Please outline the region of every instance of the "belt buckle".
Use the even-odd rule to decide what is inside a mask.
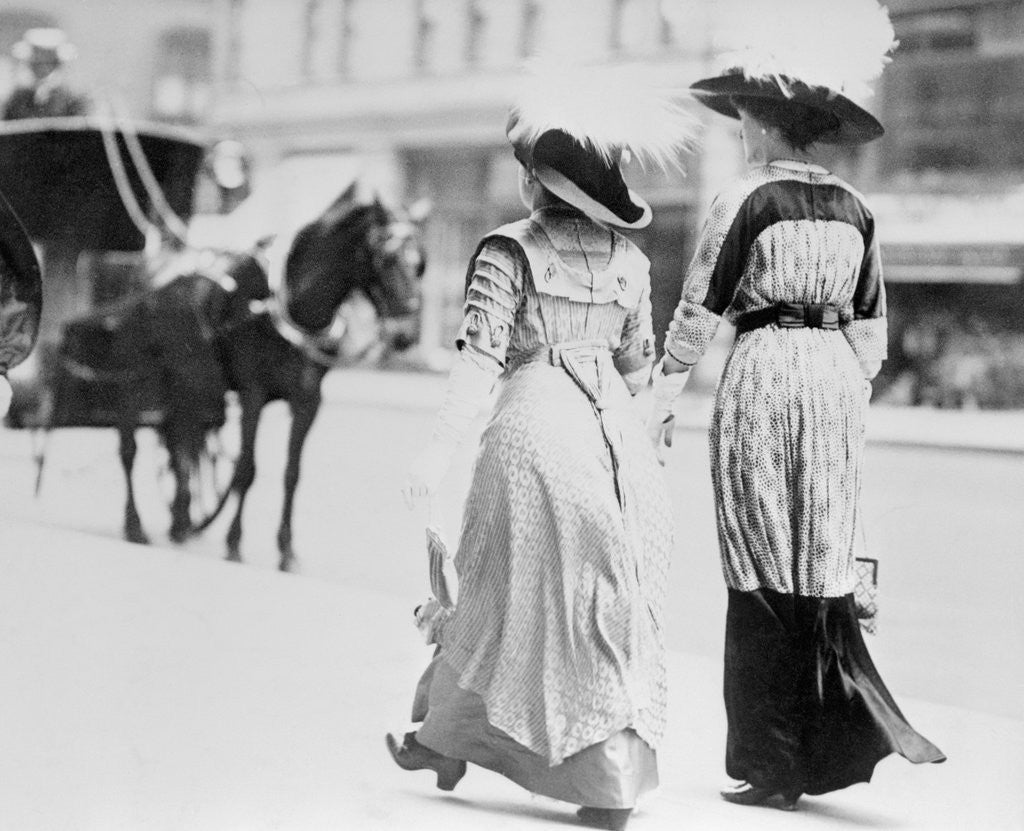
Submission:
[[[777,324],[782,328],[803,328],[807,325],[806,318],[806,307],[802,304],[786,302],[780,302],[777,307]]]

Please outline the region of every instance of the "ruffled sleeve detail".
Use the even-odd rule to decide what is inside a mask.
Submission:
[[[624,322],[621,343],[613,355],[613,361],[618,371],[623,377],[631,394],[635,395],[649,381],[651,365],[654,359],[654,341],[649,284],[641,294],[638,305],[629,312]]]
[[[461,350],[467,346],[496,360],[499,364],[504,365],[515,316],[523,295],[524,276],[528,266],[520,245],[507,237],[496,236],[485,239],[471,262],[467,278],[467,287],[463,322],[456,336],[456,346]]]

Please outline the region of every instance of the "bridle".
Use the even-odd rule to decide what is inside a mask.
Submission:
[[[274,288],[271,296],[264,301],[254,301],[259,313],[266,313],[277,333],[311,360],[321,366],[332,367],[337,363],[341,343],[349,327],[342,307],[350,291],[341,298],[330,325],[313,332],[294,321],[288,311],[288,293],[286,280],[281,280]],[[371,271],[377,278],[356,286],[366,292],[381,317],[390,304],[381,278],[395,268],[404,269],[411,267],[410,259],[415,237],[411,224],[392,220],[384,225],[371,227],[364,236],[362,244],[368,247]],[[406,258],[406,262],[396,262],[396,258]]]

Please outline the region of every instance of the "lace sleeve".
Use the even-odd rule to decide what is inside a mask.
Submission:
[[[841,328],[850,345],[865,371],[866,377],[873,377],[887,355],[887,334],[886,301],[878,242],[874,233],[874,224],[872,219],[865,233],[865,251],[853,299],[853,318],[842,323]]]
[[[726,310],[731,304],[744,270],[751,243],[751,224],[748,220],[748,187],[723,192],[714,202],[699,238],[694,256],[687,271],[682,290],[682,295],[669,327],[665,342],[665,351],[681,363],[692,365],[698,361],[714,336]]]

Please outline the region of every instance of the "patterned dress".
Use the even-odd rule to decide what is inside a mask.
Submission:
[[[839,309],[839,329],[783,328],[773,323],[738,335],[718,388],[710,436],[712,472],[722,567],[729,594],[726,642],[725,695],[729,726],[727,768],[731,777],[795,793],[821,793],[870,779],[876,761],[895,750],[914,762],[943,761],[942,753],[908,726],[876,672],[862,640],[853,607],[854,530],[858,521],[865,420],[870,388],[864,376],[886,356],[885,298],[873,219],[859,194],[824,168],[797,162],[775,162],[753,170],[720,195],[712,206],[666,340],[666,352],[690,365],[700,358],[723,318],[735,323],[740,316],[781,302],[832,305]]]
[[[490,234],[481,244],[469,268],[465,319],[458,344],[492,356],[506,367],[504,382],[491,418],[481,438],[455,563],[459,580],[458,607],[439,635],[442,648],[427,678],[429,703],[417,740],[439,752],[495,769],[535,792],[594,807],[632,807],[638,794],[657,783],[654,750],[664,733],[666,698],[662,607],[673,531],[663,477],[629,392],[647,379],[652,356],[648,261],[630,241],[570,208],[548,208]]]

